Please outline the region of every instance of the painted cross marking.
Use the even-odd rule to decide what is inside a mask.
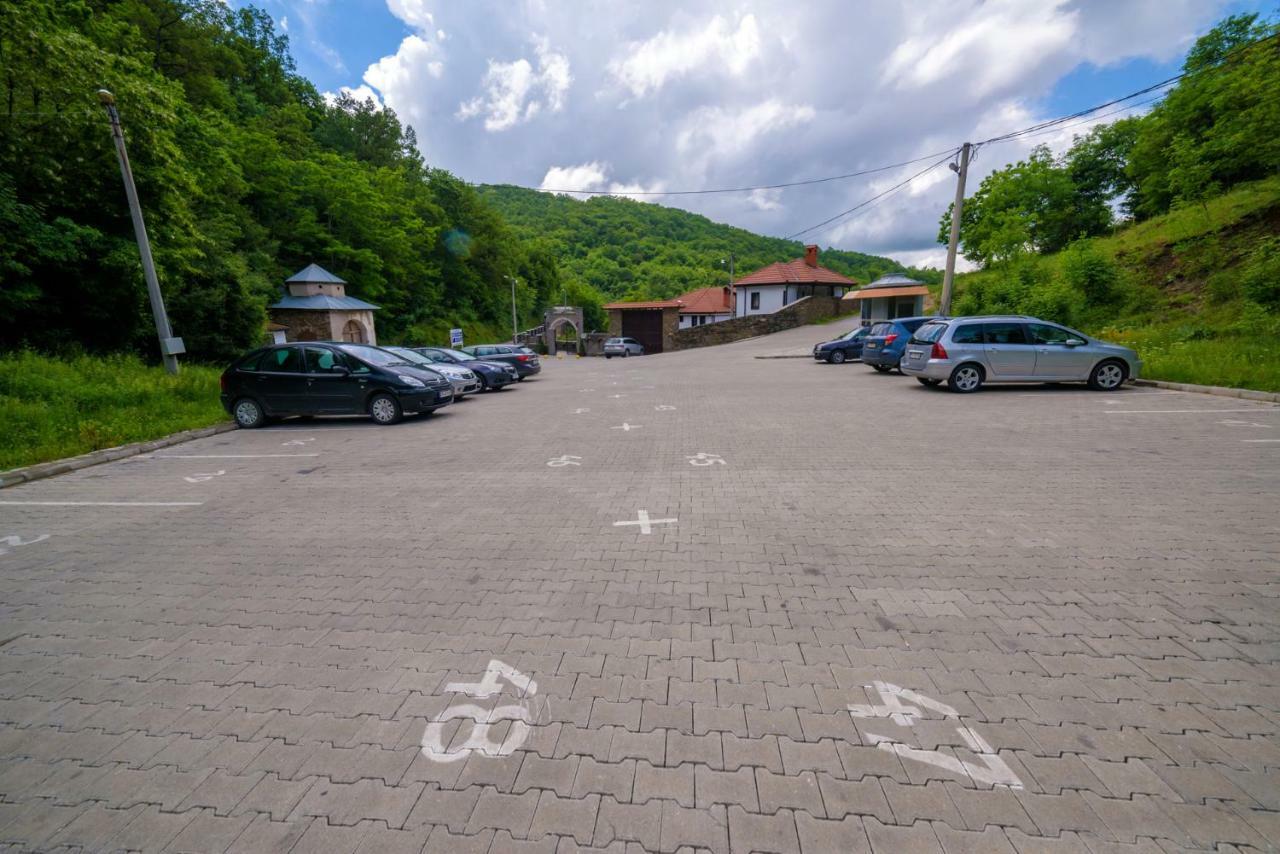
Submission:
[[[691,465],[698,466],[708,466],[716,464],[727,465],[726,461],[718,454],[703,453],[701,452],[693,456],[687,457]]]
[[[577,408],[573,410],[573,414],[582,414],[590,412],[590,408]]]
[[[206,482],[216,477],[225,475],[226,470],[218,470],[217,472],[205,473],[197,473],[192,476],[186,476],[182,479],[189,483],[197,483]]]
[[[643,425],[631,425],[625,421],[622,425],[613,426],[609,429],[620,429],[628,432],[634,429],[637,429]]]
[[[624,394],[614,394],[608,396],[612,399],[619,399],[625,396]]]
[[[315,440],[313,436],[306,439],[293,439],[280,443],[284,446],[302,446]]]
[[[676,410],[676,407],[672,405],[658,405],[653,408],[657,411],[672,411]]]
[[[592,388],[591,388],[582,388],[578,390],[581,392],[592,392],[596,390]]]
[[[612,524],[616,527],[638,525],[641,533],[647,535],[652,533],[651,525],[660,524],[672,524],[678,522],[677,518],[651,519],[646,510],[642,509],[638,511],[638,518],[634,521],[616,521]]]
[[[546,465],[550,467],[579,466],[582,464],[578,462],[583,457],[572,455],[562,455],[547,462]]]

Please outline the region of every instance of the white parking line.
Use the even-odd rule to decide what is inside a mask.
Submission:
[[[1280,439],[1246,439],[1242,442],[1251,443],[1280,443]]]
[[[219,454],[197,455],[158,455],[150,458],[154,459],[240,459],[318,457],[320,453],[303,453],[301,454]]]
[[[191,506],[202,506],[204,502],[159,502],[93,501],[0,501],[0,506],[87,506],[130,507],[168,507]]]
[[[1181,409],[1159,410],[1101,410],[1108,414],[1179,414],[1202,413],[1208,414],[1219,413],[1242,413],[1247,412],[1252,413],[1275,412],[1280,411],[1280,408],[1273,409],[1265,407],[1256,407],[1252,408],[1214,409]]]

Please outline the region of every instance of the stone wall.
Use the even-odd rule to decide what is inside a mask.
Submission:
[[[844,301],[834,297],[819,296],[803,298],[771,314],[753,315],[676,331],[670,337],[671,349],[680,350],[722,344],[797,327],[833,317],[855,313],[859,310],[856,301]]]
[[[273,309],[270,313],[271,320],[287,327],[287,340],[292,341],[319,341],[332,340],[332,332],[329,312],[304,310]]]

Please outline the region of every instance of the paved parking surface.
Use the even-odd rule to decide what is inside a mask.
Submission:
[[[390,429],[345,420],[225,434],[0,493],[0,840],[19,848],[361,851],[1068,851],[1272,850],[1280,836],[1280,582],[1280,407],[1135,388],[1108,395],[1072,388],[994,388],[962,397],[854,366],[752,358],[841,332],[836,325],[701,351],[624,360],[547,361],[541,378]]]

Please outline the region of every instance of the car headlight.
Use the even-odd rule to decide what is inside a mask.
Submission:
[[[397,375],[400,382],[408,386],[421,388],[425,386],[424,382],[415,377],[404,375]]]

